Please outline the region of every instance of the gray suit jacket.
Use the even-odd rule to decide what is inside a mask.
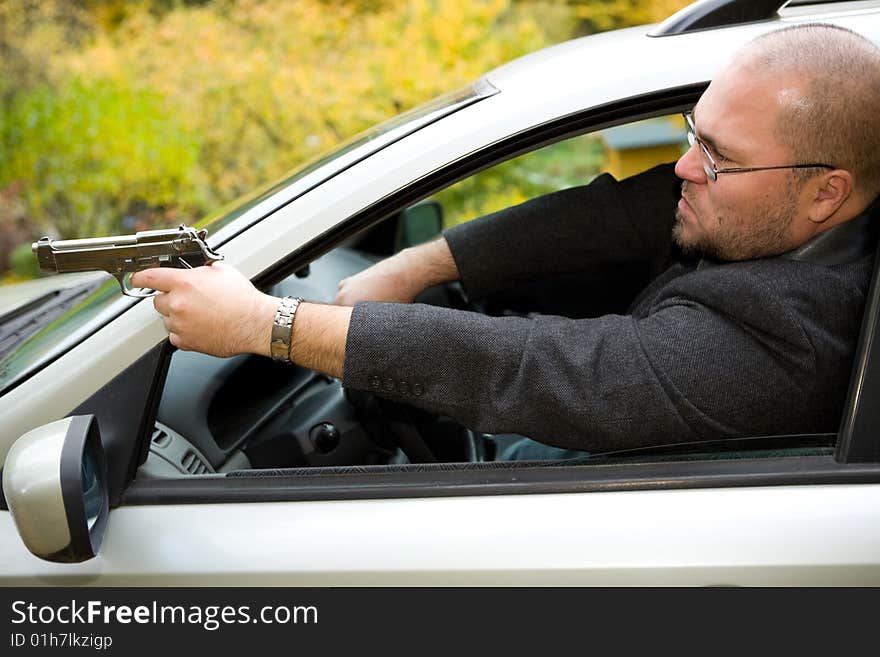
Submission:
[[[556,192],[445,232],[468,296],[477,299],[518,283],[538,278],[581,274],[588,285],[583,290],[586,306],[591,290],[615,284],[606,274],[618,275],[624,262],[645,284],[626,312],[576,320],[560,316],[500,317],[417,304],[358,303],[348,333],[343,384],[450,416],[464,425],[488,433],[517,433],[560,447],[598,451],[726,437],[836,431],[844,402],[873,259],[875,221],[867,214],[817,237],[796,251],[775,258],[727,263],[687,261],[671,245],[670,233],[680,185],[669,164],[620,182],[605,174],[587,186]]]

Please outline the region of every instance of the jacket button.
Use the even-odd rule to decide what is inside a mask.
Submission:
[[[420,396],[424,393],[424,389],[421,383],[415,383],[412,387],[412,391],[415,396]]]
[[[381,385],[381,380],[379,376],[375,375],[373,375],[370,379],[369,383],[370,387],[374,389],[378,389]]]
[[[409,395],[410,391],[410,385],[405,381],[400,381],[398,384],[398,392],[403,395]]]
[[[390,392],[394,391],[395,387],[395,383],[393,379],[388,377],[385,381],[384,386],[385,391]]]

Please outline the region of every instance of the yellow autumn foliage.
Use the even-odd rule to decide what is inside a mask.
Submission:
[[[19,0],[0,3],[0,270],[7,266],[10,239],[22,242],[49,231],[68,238],[130,230],[134,225],[193,221],[234,198],[268,182],[382,120],[470,82],[488,70],[527,52],[588,32],[661,19],[687,2],[681,0],[225,0]],[[473,185],[473,194],[498,194],[489,183]],[[522,193],[506,185],[511,200]]]
[[[644,24],[659,22],[691,3],[687,0],[568,0],[567,4],[574,10],[574,16],[590,25],[590,31],[603,31]]]
[[[100,34],[91,45],[68,60],[69,69],[77,76],[107,78],[126,86],[159,92],[186,128],[201,137],[199,190],[205,204],[220,203],[246,192],[374,124],[476,78],[487,69],[567,35],[566,15],[559,13],[555,32],[523,7],[506,0],[419,0],[383,5],[371,12],[358,11],[354,4],[335,3],[331,11],[319,0],[278,1],[243,0],[220,9],[215,5],[179,7],[159,16],[143,9],[129,14],[116,29]]]

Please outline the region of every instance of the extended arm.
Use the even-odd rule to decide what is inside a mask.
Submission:
[[[348,388],[367,390],[453,418],[465,426],[490,433],[518,433],[552,445],[595,452],[730,437],[835,430],[843,397],[827,394],[828,387],[845,394],[851,354],[839,350],[826,371],[839,379],[829,386],[817,374],[816,350],[804,332],[802,321],[764,282],[753,276],[730,277],[715,271],[683,277],[680,284],[669,284],[665,293],[642,316],[610,315],[592,319],[495,317],[422,305],[360,303],[355,307],[348,336],[343,383]],[[840,298],[853,306],[854,293],[841,287]],[[858,323],[857,312],[851,312],[853,327]]]
[[[773,289],[754,276],[727,277],[718,270],[699,274],[704,280],[671,286],[643,317],[613,315],[592,319],[494,317],[416,304],[358,303],[355,308],[304,303],[295,317],[292,356],[297,363],[341,378],[347,387],[366,390],[450,416],[468,427],[493,433],[517,432],[554,445],[595,451],[719,437],[833,430],[842,401],[819,386],[814,345],[805,336],[800,317],[782,303]],[[256,290],[243,275],[222,263],[193,270],[155,269],[140,273],[134,284],[170,291],[154,299],[176,346],[221,356],[243,353],[269,354],[269,337],[277,300]],[[843,395],[852,353],[842,349],[823,369],[844,375],[835,389]],[[851,290],[839,285],[839,315],[851,314],[854,332],[859,319]],[[743,300],[731,306],[730,298]]]
[[[343,379],[346,385],[376,390],[389,384],[432,402],[434,410],[445,411],[467,423],[477,419],[468,408],[451,406],[443,391],[456,387],[471,406],[482,402],[489,413],[504,399],[510,399],[514,407],[522,407],[516,396],[527,392],[536,382],[522,378],[523,390],[505,389],[510,366],[516,370],[523,339],[528,345],[534,325],[487,318],[473,324],[473,314],[444,310],[441,322],[428,307],[396,304],[384,328],[371,321],[383,315],[377,304],[359,304],[356,308],[305,303],[299,307],[293,329],[291,357],[296,363]],[[545,269],[565,271],[582,267],[592,257],[601,262],[623,258],[615,249],[649,259],[667,251],[669,220],[652,218],[646,210],[670,195],[669,171],[659,169],[645,176],[665,181],[665,191],[639,197],[648,203],[634,214],[629,206],[636,202],[621,195],[623,188],[633,193],[630,183],[604,178],[594,185],[521,206],[491,229],[489,220],[476,222],[473,235],[483,235],[488,243],[481,260],[501,262],[495,269],[507,275],[532,275]],[[154,301],[175,346],[223,357],[245,352],[269,356],[270,334],[278,299],[262,293],[233,268],[217,264],[189,271],[154,269],[139,273],[132,280],[132,285],[163,291]],[[423,288],[459,278],[479,289],[491,288],[494,274],[481,271],[480,257],[462,229],[454,231],[456,247],[443,239],[406,251],[342,283],[337,301],[350,303],[363,298],[409,302]],[[475,383],[467,380],[468,368],[483,362],[502,379]],[[401,348],[408,359],[414,353],[432,364],[419,376],[418,358],[411,364],[400,359]],[[449,351],[466,355],[459,368],[450,366]],[[599,210],[601,230],[582,217]],[[524,434],[534,426],[509,417]],[[446,372],[446,382],[427,375],[433,371]],[[400,313],[421,313],[400,324]],[[527,257],[529,242],[537,244],[537,254]],[[472,273],[470,279],[461,272],[461,263],[466,263]],[[383,367],[389,361],[395,365],[396,377]],[[424,376],[426,380],[414,386],[413,377]],[[539,226],[524,222],[544,217]],[[565,371],[571,366],[564,361],[556,363]],[[556,332],[557,324],[540,324]],[[559,218],[548,212],[548,207],[558,210]],[[507,236],[515,226],[520,236]],[[560,347],[549,342],[552,354]],[[449,339],[435,345],[438,337]]]

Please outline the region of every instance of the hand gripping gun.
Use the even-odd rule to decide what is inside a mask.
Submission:
[[[115,236],[91,239],[55,240],[45,237],[32,244],[32,250],[38,260],[41,271],[63,273],[96,270],[106,271],[117,279],[124,294],[139,298],[155,296],[158,292],[151,290],[139,294],[140,288],[130,288],[127,281],[134,272],[153,267],[191,268],[223,260],[223,256],[212,251],[204,241],[207,235],[206,229],[198,230],[181,225],[178,229],[140,231],[133,235]]]

